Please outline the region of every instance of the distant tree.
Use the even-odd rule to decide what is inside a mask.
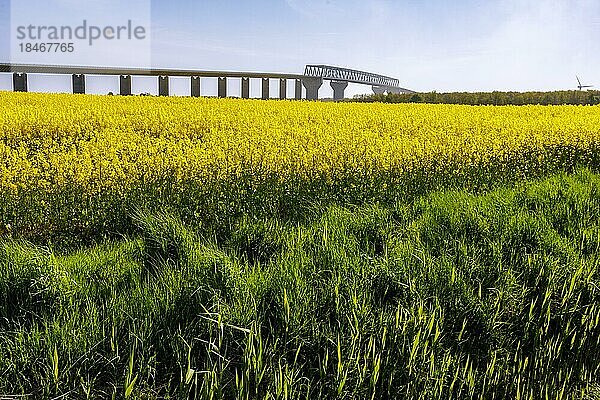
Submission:
[[[396,94],[391,93],[385,94],[362,95],[346,101],[361,102],[406,103],[451,104],[484,105],[526,105],[530,104],[549,105],[560,105],[564,104],[579,105],[593,105],[600,104],[600,91],[564,91],[542,92],[505,92],[495,91],[493,92],[464,92],[442,93],[433,92],[425,93],[418,93]]]
[[[413,94],[410,99],[410,102],[418,103],[422,101],[422,97],[417,94]]]

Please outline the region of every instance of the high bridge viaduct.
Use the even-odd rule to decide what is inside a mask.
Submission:
[[[86,92],[86,75],[106,75],[119,76],[119,94],[124,95],[132,95],[132,76],[157,76],[158,92],[160,96],[169,96],[169,77],[190,77],[190,92],[193,97],[201,96],[201,78],[216,78],[218,83],[218,97],[227,97],[227,78],[237,78],[241,80],[241,98],[250,98],[250,79],[261,79],[261,99],[270,99],[270,79],[279,79],[279,99],[287,99],[287,84],[290,80],[295,84],[294,99],[299,100],[303,98],[303,86],[308,100],[319,100],[319,90],[325,80],[329,81],[334,93],[334,100],[343,100],[344,92],[349,83],[353,83],[372,86],[372,90],[376,93],[412,93],[411,90],[400,87],[398,79],[361,71],[324,65],[307,65],[303,74],[270,73],[256,72],[210,71],[170,69],[119,68],[75,66],[21,64],[0,64],[0,72],[13,73],[13,91],[28,92],[28,83],[27,74],[66,74],[72,76],[72,92],[82,94]]]

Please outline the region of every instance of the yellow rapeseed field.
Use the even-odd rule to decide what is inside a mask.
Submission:
[[[563,151],[566,158],[575,153],[579,162],[592,159],[600,141],[600,108],[576,106],[508,106],[504,107],[440,105],[339,104],[328,103],[172,98],[81,96],[62,94],[34,94],[0,93],[0,190],[13,192],[26,189],[57,190],[66,185],[79,185],[88,188],[90,194],[108,187],[126,186],[131,182],[169,176],[177,180],[206,180],[234,176],[241,172],[270,173],[284,179],[291,175],[309,178],[315,174],[334,178],[348,172],[368,176],[391,171],[407,173],[414,169],[434,173],[459,173],[464,169],[475,167],[484,169],[505,168],[511,165],[528,165],[532,168],[543,163],[551,163]]]
[[[132,191],[156,190],[157,182],[169,182],[171,192],[191,187],[209,188],[216,183],[227,181],[230,189],[238,181],[245,187],[252,187],[254,179],[268,181],[270,186],[292,182],[299,187],[316,181],[326,191],[333,187],[344,190],[350,184],[359,192],[363,182],[373,191],[422,186],[464,184],[476,178],[491,181],[534,176],[549,172],[568,170],[576,166],[595,166],[600,158],[600,106],[473,106],[406,104],[372,104],[214,99],[128,97],[0,92],[0,234],[10,226],[24,226],[33,231],[42,223],[64,225],[96,214],[96,224],[121,204],[123,216]],[[143,194],[144,201],[157,196]],[[284,196],[292,189],[282,188]],[[102,204],[93,201],[103,196]]]

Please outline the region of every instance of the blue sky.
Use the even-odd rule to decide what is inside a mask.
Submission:
[[[576,73],[587,83],[600,85],[600,0],[423,0],[237,0],[151,1],[152,65],[156,67],[232,70],[302,72],[305,64],[313,63],[337,65],[379,73],[399,78],[403,86],[423,91],[553,90],[574,88]],[[89,3],[88,10],[100,3],[116,7],[125,3],[113,0],[47,0],[47,4],[56,3],[56,10],[69,5]],[[11,37],[9,0],[0,0],[0,38]],[[0,59],[8,62],[7,40],[0,44]],[[369,88],[353,86],[348,94],[367,92]],[[154,87],[153,81],[138,80],[139,87]],[[172,86],[185,92],[185,81],[175,81]],[[0,82],[0,88],[7,85],[8,77],[4,76]],[[323,96],[331,91],[323,85]],[[61,85],[59,79],[52,85]]]

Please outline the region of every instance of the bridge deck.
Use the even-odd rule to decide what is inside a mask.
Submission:
[[[324,79],[332,81],[332,86],[337,84],[336,81],[349,82],[372,86],[375,92],[409,93],[413,92],[399,86],[399,80],[385,76],[361,71],[323,65],[307,65],[304,74],[228,71],[210,71],[179,69],[157,69],[80,66],[0,63],[0,72],[14,73],[13,84],[15,91],[27,91],[27,79],[25,74],[68,74],[73,75],[73,91],[79,93],[85,93],[85,75],[113,75],[120,76],[121,94],[130,94],[131,90],[130,76],[152,76],[159,77],[159,94],[168,95],[168,81],[163,77],[196,77],[219,78],[219,97],[226,97],[227,87],[225,78],[254,78],[263,79],[263,98],[268,98],[268,79],[281,79],[280,88],[280,98],[285,98],[285,80],[296,80],[296,99],[300,99],[302,95],[302,86],[306,87],[306,97],[310,100],[318,100],[318,91]],[[192,79],[192,95],[200,95],[200,84],[198,79]],[[247,79],[242,79],[243,96],[248,97]],[[345,87],[334,93],[334,98],[342,99]]]
[[[206,77],[250,78],[296,79],[301,79],[306,76],[298,74],[276,73],[250,72],[230,71],[208,71],[177,69],[154,69],[132,68],[95,67],[79,66],[45,65],[11,64],[0,63],[0,72],[34,73],[47,74],[75,74],[98,75],[123,75],[146,76],[182,76],[187,77],[191,76]]]

